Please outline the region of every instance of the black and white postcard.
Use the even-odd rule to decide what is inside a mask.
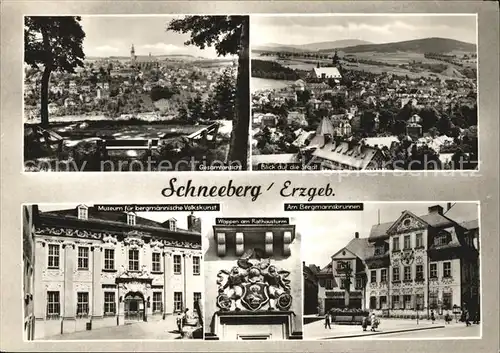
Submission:
[[[478,168],[477,55],[476,15],[446,15],[414,14],[374,15],[281,15],[252,16],[251,24],[252,147],[252,166],[256,170],[400,170],[473,170]]]
[[[24,20],[24,164],[26,171],[172,171],[243,170],[247,167],[249,113],[248,72],[248,16],[26,16]]]

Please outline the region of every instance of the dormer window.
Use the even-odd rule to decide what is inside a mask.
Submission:
[[[127,223],[128,225],[132,225],[135,226],[136,224],[136,215],[133,213],[128,213],[127,216]]]
[[[88,208],[86,206],[82,205],[81,205],[77,207],[78,213],[78,219],[85,220],[89,219],[88,218]]]
[[[176,223],[176,219],[173,218],[168,221],[168,227],[170,231],[175,231],[177,230]]]

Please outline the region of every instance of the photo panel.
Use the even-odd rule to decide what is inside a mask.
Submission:
[[[381,170],[478,170],[478,140],[477,79],[478,75],[477,14],[426,14],[294,14],[254,15],[251,19],[252,170],[265,171],[296,171],[343,170],[358,171]]]
[[[241,218],[225,217],[216,219],[207,236],[206,248],[204,248],[205,274],[205,340],[235,341],[246,340],[269,340],[274,341],[302,339],[302,280],[300,276],[301,262],[301,235],[296,230],[296,224],[293,219],[282,217],[273,218],[265,217]]]
[[[193,15],[84,15],[80,16],[24,16],[24,172],[105,171],[233,171],[246,170],[249,156],[249,17],[236,15],[213,16]]]
[[[316,212],[307,212],[296,218],[303,235],[302,247],[304,292],[304,340],[321,340],[344,339],[355,340],[408,339],[477,339],[482,337],[481,313],[480,242],[479,202],[436,202],[369,202],[354,204],[345,204],[332,213],[318,207]]]
[[[154,340],[203,339],[203,326],[204,280],[202,242],[202,232],[212,224],[212,220],[219,209],[219,204],[144,205],[130,204],[111,205],[107,204],[29,204],[23,205],[23,247],[24,339],[49,341],[60,340]]]

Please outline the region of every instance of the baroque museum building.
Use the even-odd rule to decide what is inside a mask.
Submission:
[[[34,270],[33,287],[35,327],[35,338],[46,337],[64,333],[86,330],[106,326],[123,325],[131,321],[145,321],[160,320],[188,307],[192,313],[195,306],[201,304],[203,287],[201,240],[201,220],[192,214],[187,215],[187,229],[177,228],[177,219],[171,218],[162,223],[139,217],[134,213],[101,211],[95,207],[81,205],[73,209],[38,213],[36,205],[32,229],[34,241]]]

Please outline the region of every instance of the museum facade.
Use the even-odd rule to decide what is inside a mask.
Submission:
[[[467,310],[471,313],[471,317],[480,311],[479,226],[477,219],[464,223],[459,223],[447,217],[442,207],[438,205],[429,207],[427,215],[417,216],[406,209],[396,221],[374,225],[368,238],[360,238],[358,232],[347,245],[332,256],[329,264],[318,273],[319,283],[318,303],[320,313],[323,314],[331,309],[342,309],[346,308],[367,310],[386,317],[403,317],[428,316],[432,310],[439,315]]]
[[[201,220],[192,214],[187,216],[187,229],[178,228],[176,218],[171,218],[162,223],[140,217],[133,213],[101,211],[94,207],[81,205],[76,208],[57,211],[39,212],[34,223],[34,296],[35,338],[47,337],[60,334],[109,326],[123,325],[131,322],[159,320],[187,308],[192,310],[202,301],[203,283],[201,241]]]

